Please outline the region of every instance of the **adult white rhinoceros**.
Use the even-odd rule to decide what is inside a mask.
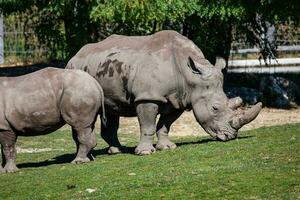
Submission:
[[[228,99],[223,90],[223,76],[221,70],[225,64],[217,61],[215,67],[207,61],[199,48],[190,40],[174,31],[162,31],[148,36],[131,36],[113,35],[100,42],[86,45],[68,62],[67,68],[84,70],[94,77],[103,87],[105,98],[105,105],[107,112],[107,127],[102,126],[101,135],[110,146],[110,153],[119,152],[121,146],[117,137],[120,116],[137,116],[140,124],[140,141],[134,152],[141,155],[149,154],[155,151],[152,143],[155,132],[158,137],[157,149],[161,150],[177,147],[168,138],[168,134],[171,124],[186,110],[192,109],[195,116],[200,125],[212,136],[224,141],[236,138],[238,129],[255,118],[261,110],[261,102],[242,113],[237,113],[235,109],[241,105],[241,98]],[[156,116],[161,115],[156,126]]]

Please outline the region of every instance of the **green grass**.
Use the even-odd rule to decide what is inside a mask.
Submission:
[[[74,156],[74,145],[69,131],[59,131],[46,136],[25,138],[21,136],[18,141],[18,146],[25,148],[52,148],[54,151],[35,153],[21,153],[17,155],[17,161],[20,171],[13,174],[0,174],[0,199],[112,199],[247,199],[300,199],[300,124],[295,124],[254,130],[241,133],[240,138],[226,143],[213,141],[206,137],[199,138],[195,137],[173,138],[179,146],[176,150],[159,152],[149,156],[137,156],[129,153],[110,156],[104,153],[105,145],[98,136],[98,145],[94,153],[96,160],[87,164],[73,165],[68,163]],[[132,150],[137,143],[138,138],[134,135],[120,134],[121,142]],[[96,189],[95,193],[87,193],[86,188]]]

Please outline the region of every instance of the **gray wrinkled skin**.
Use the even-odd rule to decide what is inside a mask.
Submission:
[[[145,36],[129,36],[113,35],[98,43],[85,45],[67,64],[68,69],[79,69],[87,72],[93,76],[103,87],[105,98],[105,106],[108,113],[108,120],[107,127],[101,129],[101,135],[110,146],[109,152],[114,153],[120,152],[121,146],[117,137],[117,132],[119,124],[119,116],[137,116],[140,124],[140,142],[135,151],[139,155],[151,154],[155,150],[152,144],[154,133],[158,135],[158,142],[156,149],[162,150],[175,148],[177,146],[169,140],[168,135],[171,124],[181,115],[183,111],[192,109],[199,124],[213,137],[226,141],[237,137],[237,131],[243,124],[248,123],[256,117],[262,107],[260,103],[240,115],[235,111],[241,104],[241,98],[228,99],[223,91],[223,76],[221,70],[225,64],[222,60],[218,60],[215,66],[211,65],[204,57],[200,49],[190,40],[174,31],[162,31],[153,35]],[[159,120],[156,126],[156,116],[160,114]]]
[[[47,68],[27,75],[16,77],[0,77],[0,142],[2,146],[2,164],[4,168],[0,168],[2,172],[14,172],[18,170],[15,163],[16,157],[16,141],[18,136],[32,136],[46,134],[53,132],[67,123],[72,127],[72,133],[77,149],[77,156],[71,163],[82,163],[90,161],[87,155],[91,149],[96,146],[96,139],[94,131],[94,124],[99,111],[104,113],[104,110],[99,110],[103,104],[103,92],[98,82],[88,74],[78,70],[67,70],[51,68]]]

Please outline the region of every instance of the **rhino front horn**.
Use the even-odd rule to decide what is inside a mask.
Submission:
[[[254,120],[257,116],[261,110],[262,108],[262,103],[260,102],[258,103],[249,109],[248,109],[243,113],[242,114],[235,117],[234,118],[231,123],[231,126],[236,129],[236,130],[241,128],[244,125]]]

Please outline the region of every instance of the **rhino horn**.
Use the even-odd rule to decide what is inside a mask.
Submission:
[[[235,129],[237,130],[241,128],[244,125],[250,122],[255,119],[261,110],[262,108],[262,103],[260,102],[258,103],[252,107],[246,110],[246,111],[239,115],[235,116],[231,122],[231,126]]]
[[[232,110],[236,109],[241,106],[243,102],[241,98],[240,97],[237,97],[229,99],[228,104],[229,108],[234,109]]]

